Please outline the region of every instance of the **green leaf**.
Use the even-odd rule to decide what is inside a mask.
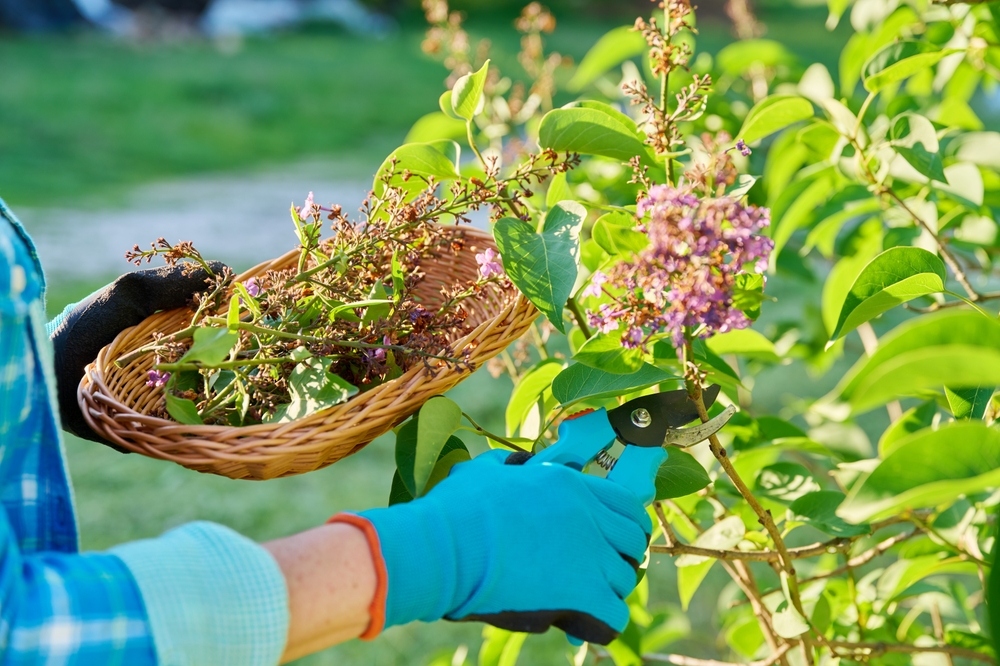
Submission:
[[[227,359],[233,347],[239,339],[239,334],[226,328],[197,328],[193,335],[194,342],[178,362],[185,363],[197,363],[208,366],[216,365]]]
[[[908,559],[899,560],[890,565],[879,577],[877,583],[877,597],[882,606],[896,599],[914,584],[929,576],[949,573],[954,574],[977,574],[977,566],[972,562],[964,561],[958,557],[944,558],[940,554],[936,553]]]
[[[785,128],[797,122],[813,117],[814,113],[812,104],[804,98],[793,95],[774,95],[764,99],[753,107],[748,114],[737,137],[742,139],[747,143],[753,143]]]
[[[894,150],[915,169],[924,176],[940,182],[948,183],[939,151],[939,145],[935,129],[931,121],[924,117],[913,113],[904,113],[893,120],[890,132],[891,144]]]
[[[735,330],[709,338],[706,342],[707,347],[717,355],[722,356],[733,354],[775,362],[780,361],[773,343],[756,330],[750,329]]]
[[[807,468],[797,463],[785,462],[778,462],[761,469],[756,480],[756,486],[759,491],[768,498],[780,503],[790,503],[810,493],[821,490],[819,485]]]
[[[908,410],[885,430],[878,444],[879,457],[885,458],[897,448],[898,443],[906,438],[910,434],[931,426],[938,409],[935,401],[929,400],[921,405]]]
[[[774,613],[772,620],[775,633],[782,638],[796,638],[809,630],[809,625],[799,612],[795,608],[789,604],[784,609]]]
[[[165,394],[166,400],[166,408],[169,415],[177,422],[187,425],[205,425],[194,402],[191,400],[177,397],[168,392]]]
[[[399,496],[397,501],[408,501],[414,498],[416,485],[414,478],[414,467],[416,454],[419,417],[415,416],[396,430],[395,459],[397,469],[396,474],[403,489],[396,488],[394,476],[393,488],[390,492],[391,497]],[[467,448],[460,438],[451,435],[447,440],[438,457],[431,475],[433,477],[439,464],[450,454],[456,451],[468,452]]]
[[[596,399],[620,396],[630,392],[646,388],[678,377],[644,362],[637,371],[630,374],[616,374],[580,363],[576,363],[563,370],[552,382],[552,394],[563,405],[569,405],[587,399]]]
[[[414,497],[403,481],[399,470],[397,469],[394,473],[391,484],[388,506],[390,506],[411,501]]]
[[[352,396],[358,393],[358,388],[328,370],[332,363],[331,359],[314,357],[305,359],[296,365],[288,379],[291,402],[270,418],[267,422],[287,423],[347,401]]]
[[[990,428],[980,421],[954,421],[936,430],[925,429],[907,437],[861,482],[852,487],[847,499],[837,512],[839,516],[853,523],[877,519],[904,511],[947,504],[965,495],[970,495],[1000,485],[1000,430]]]
[[[538,234],[530,223],[514,218],[503,218],[494,225],[494,234],[507,275],[518,288],[549,320],[561,332],[565,332],[562,312],[576,282],[580,252],[579,235],[587,210],[576,202],[564,201],[549,210],[545,218],[542,231]]]
[[[573,357],[577,361],[582,364],[608,373],[622,375],[630,375],[639,371],[644,366],[642,350],[635,348],[626,348],[622,345],[620,335],[613,332],[609,334],[599,334],[585,342]]]
[[[369,294],[368,305],[361,319],[361,324],[367,324],[388,318],[392,310],[391,305],[393,301],[387,298],[388,295],[382,282],[379,281],[374,284]],[[333,311],[340,312],[347,308],[344,306],[339,306]]]
[[[984,180],[979,170],[974,164],[966,163],[956,163],[948,166],[944,170],[948,183],[933,183],[934,187],[970,210],[977,210],[984,204]]]
[[[938,389],[943,386],[1000,386],[1000,322],[971,310],[955,310],[935,313],[907,321],[882,338],[878,348],[869,358],[860,360],[846,375],[831,395],[849,402],[857,414],[904,395],[910,395],[924,389]]]
[[[754,321],[761,315],[761,305],[766,298],[763,293],[764,285],[764,275],[749,273],[740,273],[735,276],[733,294],[733,307],[743,312],[749,318]]]
[[[945,290],[946,270],[943,262],[934,254],[924,249],[912,247],[896,247],[881,253],[865,266],[847,294],[836,326],[830,338],[831,342],[896,306],[922,296],[941,292]]]
[[[399,305],[403,297],[405,288],[405,283],[401,263],[398,256],[398,251],[394,251],[391,260],[392,297],[393,304]]]
[[[426,494],[447,477],[455,465],[471,460],[471,455],[462,443],[462,448],[454,449],[447,453],[443,451],[439,457],[427,482],[424,492]],[[461,440],[456,437],[450,437],[449,442],[453,440],[461,443]]]
[[[432,112],[420,118],[411,128],[405,138],[404,143],[422,143],[440,140],[458,140],[466,138],[466,123],[442,112]],[[450,91],[446,93],[449,97],[450,106]]]
[[[647,48],[645,40],[630,24],[613,29],[598,39],[583,58],[567,85],[567,89],[573,92],[578,92],[612,68],[627,60],[643,54]]]
[[[462,118],[455,114],[452,104],[452,90],[447,90],[439,96],[439,107],[442,113],[449,118],[462,122],[464,136],[466,124]]]
[[[675,560],[675,564],[678,568],[678,589],[683,609],[687,610],[691,599],[716,560],[712,558],[685,554],[680,556]],[[730,516],[717,523],[696,538],[692,545],[709,549],[724,550],[732,549],[742,540],[745,534],[745,527],[741,519],[736,516]]]
[[[683,610],[687,612],[691,599],[715,562],[714,558],[692,566],[677,569],[678,591]]]
[[[551,180],[546,195],[546,209],[552,208],[561,201],[566,200],[572,200],[574,197],[573,193],[568,184],[566,173],[557,173]]]
[[[532,408],[537,404],[539,399],[551,386],[555,377],[561,373],[563,369],[562,363],[554,359],[545,359],[532,368],[520,378],[514,388],[508,403],[505,414],[506,426],[506,435],[513,436]]]
[[[484,641],[480,649],[478,666],[515,666],[522,645],[527,637],[527,633],[515,633],[487,625],[483,630]]]
[[[404,180],[403,172],[408,171],[412,174],[429,178],[433,177],[439,182],[459,179],[458,163],[461,147],[453,141],[436,141],[425,143],[412,143],[403,145],[390,154],[378,169],[373,184],[373,191],[380,197],[385,191],[384,178],[393,167],[393,159],[395,159],[394,174],[389,182],[392,187],[411,193],[425,189],[426,184],[422,178],[412,178]]]
[[[237,294],[233,294],[230,301],[227,317],[227,328],[231,331],[238,332],[238,326],[240,322],[240,298]]]
[[[740,174],[735,183],[727,188],[725,192],[725,196],[740,199],[748,193],[758,181],[758,177],[748,174]]]
[[[703,533],[699,535],[691,545],[712,550],[728,550],[733,548],[745,537],[746,529],[741,517],[735,516],[730,516],[715,524]],[[713,559],[708,557],[699,555],[683,554],[676,558],[675,565],[679,568],[691,567]]]
[[[655,499],[660,500],[680,497],[694,493],[708,486],[711,481],[705,469],[693,456],[682,450],[671,447],[668,451],[668,459],[659,467],[655,480],[656,492]]]
[[[945,387],[945,394],[953,415],[957,419],[982,419],[995,390],[993,386],[986,387],[980,386],[967,388],[954,388]]]
[[[846,496],[842,493],[834,491],[817,491],[803,495],[792,503],[789,507],[790,520],[803,522],[832,536],[839,537],[848,537],[864,535],[870,533],[870,527],[864,524],[860,525],[849,524],[836,514],[836,510],[844,500]]]
[[[452,89],[451,102],[452,109],[457,116],[469,120],[479,113],[484,100],[483,94],[490,63],[488,59],[477,72],[467,74],[459,78]]]
[[[862,75],[865,89],[872,93],[876,93],[893,84],[934,65],[947,55],[958,52],[957,49],[940,50],[935,46],[924,41],[901,41],[889,45],[875,53],[864,65]]]
[[[643,156],[647,155],[646,147],[639,135],[619,118],[600,109],[581,107],[553,109],[544,116],[539,127],[539,147],[556,150],[603,156],[626,161],[638,155]]]
[[[627,257],[646,249],[650,243],[647,235],[634,230],[635,218],[630,214],[619,212],[613,212],[601,216],[595,223],[591,232],[592,237],[599,246],[612,256],[622,256]]]
[[[416,445],[413,469],[414,487],[414,496],[418,497],[424,494],[430,477],[444,447],[461,423],[462,411],[458,405],[442,395],[429,399],[421,408],[417,422]]]
[[[774,249],[771,254],[771,270],[775,268],[779,254],[797,229],[805,226],[815,213],[835,192],[837,181],[837,174],[832,166],[826,166],[819,169],[803,170],[796,179],[785,188],[772,207]]]
[[[781,66],[791,66],[796,64],[796,56],[778,41],[763,39],[751,39],[732,42],[721,50],[716,57],[717,64],[726,73],[733,76],[738,76],[748,71],[757,64],[766,68],[775,68]]]

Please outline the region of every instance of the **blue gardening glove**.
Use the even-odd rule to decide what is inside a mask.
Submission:
[[[492,451],[454,467],[451,474],[424,497],[384,509],[335,516],[331,521],[352,523],[367,532],[381,580],[372,609],[372,622],[363,638],[373,638],[382,628],[418,620],[430,622],[439,619],[481,621],[512,631],[540,633],[554,625],[576,639],[607,645],[627,626],[630,611],[623,600],[636,587],[638,563],[644,559],[652,524],[640,501],[626,487],[557,464],[526,465],[506,464],[507,452]]]
[[[55,353],[55,372],[62,427],[67,431],[82,438],[102,443],[125,453],[123,449],[97,435],[85,421],[77,399],[77,389],[87,365],[95,359],[102,348],[113,341],[121,331],[138,324],[157,311],[183,307],[195,293],[208,287],[208,276],[203,269],[177,265],[130,272],[78,303],[69,306],[48,325]],[[220,274],[227,267],[219,262],[208,262],[214,272]]]

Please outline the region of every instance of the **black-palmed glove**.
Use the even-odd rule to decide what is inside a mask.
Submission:
[[[51,337],[55,351],[55,367],[59,405],[63,428],[78,437],[105,444],[122,452],[119,447],[97,435],[85,421],[77,399],[77,390],[86,366],[94,360],[102,348],[111,342],[124,329],[137,325],[155,312],[184,306],[196,292],[206,288],[208,276],[204,269],[178,266],[133,271],[124,275],[100,291],[96,292],[63,313],[54,322]],[[211,269],[218,274],[226,268],[221,262],[210,262]]]

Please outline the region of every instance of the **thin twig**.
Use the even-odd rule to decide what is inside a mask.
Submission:
[[[525,449],[511,441],[503,437],[497,435],[486,430],[477,423],[471,416],[464,412],[462,412],[462,416],[466,418],[472,425],[475,433],[479,435],[495,441],[518,452],[527,453]]]
[[[592,332],[587,324],[586,317],[580,307],[576,299],[572,297],[568,299],[566,306],[569,310],[577,324],[583,333],[586,339],[590,339]]]
[[[853,655],[868,657],[876,656],[888,653],[905,653],[909,654],[928,653],[945,654],[996,665],[996,661],[992,656],[970,649],[947,645],[937,646],[917,646],[905,644],[881,643],[856,643],[841,641],[829,641],[828,645],[835,650],[847,650],[849,654],[838,654],[838,656],[849,656]]]

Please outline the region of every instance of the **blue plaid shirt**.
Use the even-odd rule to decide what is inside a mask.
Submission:
[[[0,661],[1,665],[56,664],[68,666],[175,666],[269,666],[278,662],[287,636],[287,594],[279,568],[264,549],[223,526],[195,522],[154,539],[122,545],[108,553],[80,553],[70,485],[61,442],[51,346],[44,327],[44,277],[31,241],[0,199],[0,506]]]

